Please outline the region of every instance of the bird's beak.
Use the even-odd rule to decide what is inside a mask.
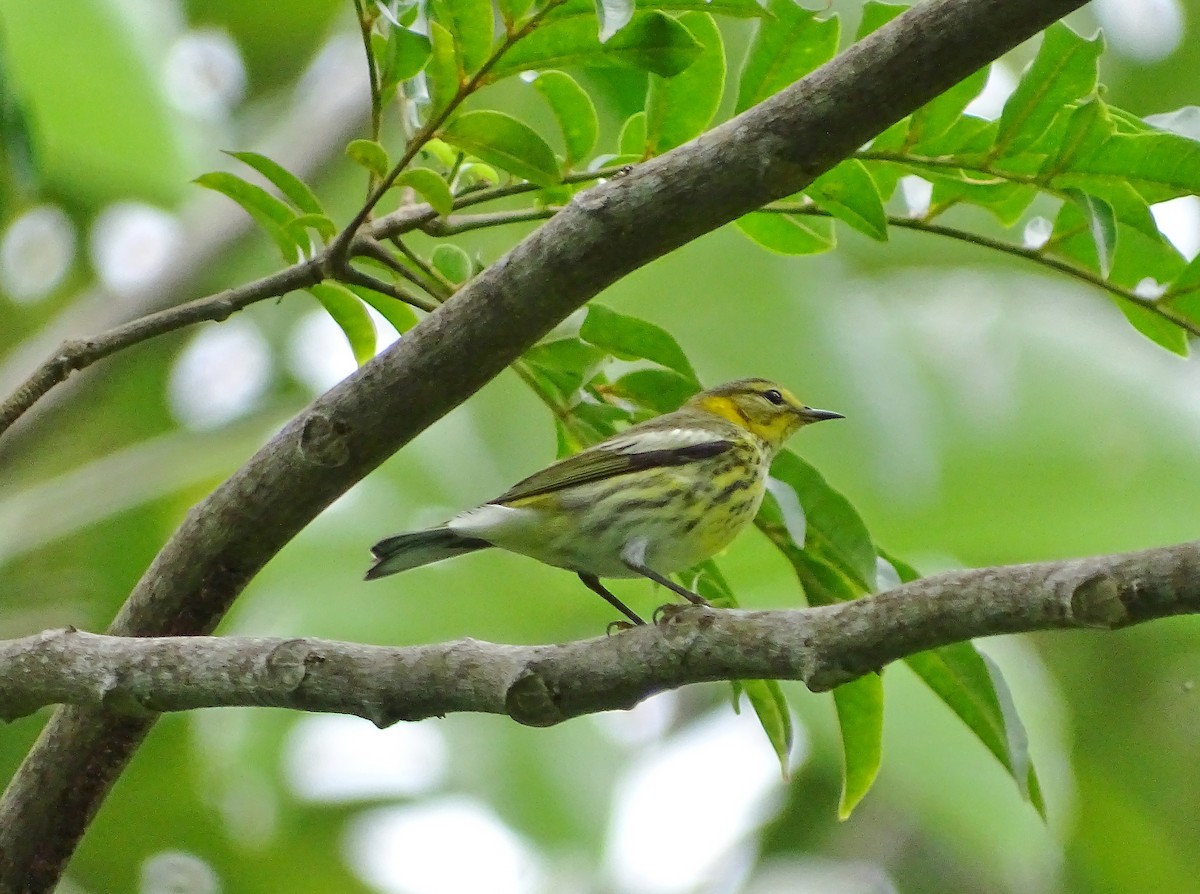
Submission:
[[[820,421],[845,418],[842,414],[832,411],[805,407],[798,412],[802,420],[807,423],[811,423]]]

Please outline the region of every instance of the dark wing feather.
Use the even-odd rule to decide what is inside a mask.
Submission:
[[[697,444],[635,452],[623,452],[608,450],[601,445],[563,459],[519,482],[490,503],[508,503],[649,468],[676,466],[716,456],[729,450],[735,445],[731,440],[714,440]]]

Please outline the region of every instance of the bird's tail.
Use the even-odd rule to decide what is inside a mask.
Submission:
[[[366,572],[365,579],[370,580],[468,553],[492,545],[486,541],[475,538],[463,537],[444,527],[399,534],[382,540],[370,548],[376,563]]]

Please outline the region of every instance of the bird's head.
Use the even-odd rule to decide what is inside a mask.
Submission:
[[[714,414],[742,427],[763,439],[777,450],[790,435],[800,428],[813,422],[844,417],[839,413],[811,408],[799,400],[793,393],[768,379],[750,378],[727,383],[697,394],[688,401],[688,406]]]

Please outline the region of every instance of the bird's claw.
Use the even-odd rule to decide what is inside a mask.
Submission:
[[[614,620],[609,623],[606,628],[606,635],[611,636],[618,633],[633,629],[638,626],[629,621],[619,620]]]

